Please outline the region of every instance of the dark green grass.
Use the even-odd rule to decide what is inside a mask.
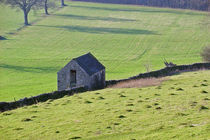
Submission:
[[[92,52],[106,67],[106,79],[115,79],[126,78],[146,71],[145,65],[150,67],[152,71],[163,67],[164,58],[177,64],[185,64],[201,62],[200,52],[203,47],[209,44],[210,40],[209,33],[202,25],[206,13],[202,12],[186,10],[166,9],[135,6],[117,5],[73,2],[66,2],[68,6],[59,10],[49,16],[43,17],[39,14],[30,16],[30,21],[37,21],[32,25],[17,31],[15,30],[22,26],[22,13],[1,7],[0,26],[0,34],[8,39],[6,40],[0,40],[0,101],[10,101],[16,98],[16,100],[27,96],[31,96],[46,92],[50,92],[56,89],[56,73],[59,70],[74,57],[79,56],[88,52]]]

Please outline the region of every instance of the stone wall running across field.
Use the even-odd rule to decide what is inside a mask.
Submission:
[[[40,102],[44,102],[50,99],[58,99],[63,97],[67,95],[69,95],[70,96],[80,92],[84,92],[88,90],[84,87],[76,87],[78,88],[69,89],[71,90],[56,91],[51,93],[47,93],[41,94],[37,96],[35,96],[28,98],[21,99],[17,101],[9,102],[0,102],[0,112],[4,112],[5,111],[14,109],[25,106],[36,104]]]
[[[2,112],[14,109],[25,106],[36,104],[40,102],[44,102],[50,99],[56,99],[61,98],[67,95],[69,95],[70,96],[75,94],[76,93],[81,93],[87,91],[88,89],[84,87],[78,87],[69,90],[57,91],[50,93],[46,93],[35,96],[28,98],[21,99],[17,101],[11,102],[0,102],[0,112]],[[114,84],[125,81],[131,80],[144,78],[161,77],[167,76],[183,72],[189,71],[193,71],[205,69],[210,69],[210,63],[195,63],[197,64],[187,65],[182,65],[171,67],[167,67],[159,70],[141,74],[126,79],[116,80],[112,80],[106,81],[106,86],[114,85]]]
[[[120,82],[122,82],[130,80],[146,78],[151,78],[156,77],[154,78],[168,76],[179,73],[189,71],[193,71],[205,69],[210,69],[210,63],[194,63],[196,64],[188,65],[180,65],[172,67],[166,67],[162,69],[159,70],[146,73],[143,73],[126,79],[114,80],[112,80],[106,81],[106,86],[110,86],[116,84]]]

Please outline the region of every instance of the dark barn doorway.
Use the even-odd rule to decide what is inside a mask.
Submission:
[[[76,87],[76,70],[70,70],[70,87]]]

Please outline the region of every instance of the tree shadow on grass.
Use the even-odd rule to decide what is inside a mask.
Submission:
[[[75,5],[70,7],[81,8],[95,10],[101,10],[112,11],[121,12],[119,11],[128,12],[136,12],[151,13],[157,14],[161,13],[172,14],[176,14],[183,15],[181,14],[188,15],[204,15],[201,13],[192,12],[188,11],[184,11],[183,9],[181,10],[163,9],[161,10],[157,9],[153,9],[149,8],[151,9],[147,8],[149,9],[144,8],[143,10],[143,8],[139,9],[123,9],[117,8],[103,7],[99,7],[85,6],[81,6]]]
[[[0,36],[0,40],[6,40],[8,39],[2,36]]]
[[[66,26],[57,26],[41,25],[35,25],[38,26],[53,28],[58,28],[65,29],[72,32],[84,32],[88,33],[103,34],[109,33],[114,34],[125,34],[136,35],[140,34],[151,35],[158,35],[155,31],[143,30],[135,29],[119,28],[112,28],[100,27],[96,27],[80,26],[70,26],[72,25]]]
[[[135,21],[137,20],[131,19],[119,18],[105,17],[100,17],[86,16],[79,15],[65,14],[57,14],[54,16],[65,17],[73,19],[84,20],[100,20],[105,21],[120,22],[126,22]]]
[[[57,72],[59,69],[59,67],[31,67],[23,66],[19,66],[4,64],[0,64],[0,68],[2,68],[14,70],[24,72],[39,73],[48,73]]]

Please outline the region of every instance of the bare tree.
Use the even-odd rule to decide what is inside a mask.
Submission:
[[[0,3],[2,3],[12,6],[10,7],[18,8],[22,10],[24,15],[24,23],[25,25],[29,25],[28,20],[28,14],[33,6],[42,0],[0,0]]]
[[[53,0],[43,0],[39,2],[33,7],[34,10],[35,8],[35,10],[44,8],[45,14],[48,15],[49,15],[48,8],[55,8],[55,1]]]
[[[48,0],[44,0],[44,4],[45,14],[48,15],[49,15],[48,10]]]
[[[61,7],[67,6],[66,5],[66,3],[65,5],[64,0],[61,0]]]
[[[151,65],[149,60],[145,61],[143,65],[145,68],[147,72],[151,72],[152,68],[152,65]]]
[[[173,67],[177,65],[172,62],[169,62],[165,59],[164,58],[164,63],[166,67]]]

